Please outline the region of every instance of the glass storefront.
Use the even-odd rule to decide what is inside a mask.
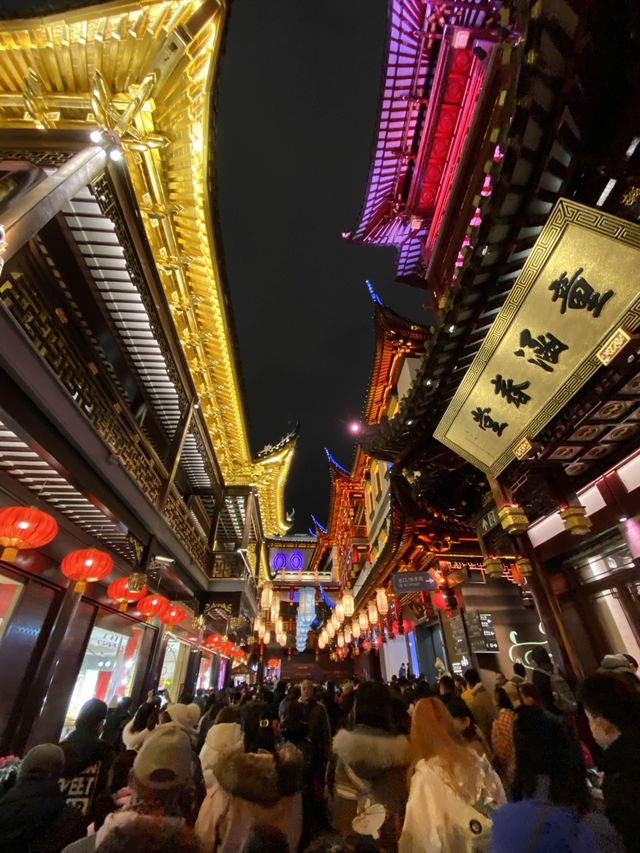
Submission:
[[[178,701],[185,678],[190,652],[190,645],[174,636],[169,636],[167,644],[160,678],[159,687],[167,692],[167,698],[173,702]]]
[[[572,631],[572,639],[586,672],[606,654],[627,653],[640,660],[640,584],[635,563],[622,537],[614,533],[610,533],[564,562],[562,568],[574,589],[563,597],[561,603],[564,619],[571,624],[571,618],[575,619],[575,608],[580,612],[583,625],[581,632]]]
[[[0,572],[0,640],[1,640],[9,624],[13,611],[17,604],[24,587],[23,583]]]
[[[208,690],[211,686],[212,667],[213,659],[211,656],[203,654],[200,663],[196,687],[198,689],[203,689]]]
[[[65,717],[65,731],[69,731],[73,726],[79,710],[86,701],[94,697],[104,700],[108,705],[121,696],[130,695],[136,669],[142,637],[146,627],[142,624],[132,622],[112,613],[98,612]]]

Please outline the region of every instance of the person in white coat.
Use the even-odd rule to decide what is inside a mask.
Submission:
[[[221,753],[226,750],[244,751],[244,742],[241,727],[238,721],[238,714],[236,709],[230,706],[226,706],[219,711],[213,724],[207,734],[204,745],[199,754],[203,774],[206,788],[210,789],[216,784],[216,780],[213,769]]]
[[[416,704],[412,720],[410,744],[413,771],[403,828],[399,843],[399,853],[466,853],[489,850],[492,811],[506,801],[502,782],[487,760],[465,745],[455,730],[452,717],[439,698],[424,698]]]
[[[134,717],[124,727],[122,733],[122,739],[125,749],[138,752],[157,725],[159,717],[157,703],[153,702],[145,702],[138,709]]]

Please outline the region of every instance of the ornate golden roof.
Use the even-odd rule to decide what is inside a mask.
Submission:
[[[141,0],[122,2],[111,2],[41,18],[3,21],[0,30],[0,128],[78,130],[106,129],[121,144],[144,225],[226,483],[257,485],[266,535],[284,534],[288,528],[284,512],[283,491],[296,439],[254,460],[250,450],[225,291],[217,262],[208,171],[211,146],[211,96],[227,0]]]

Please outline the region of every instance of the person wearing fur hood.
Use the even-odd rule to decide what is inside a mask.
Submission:
[[[220,751],[212,767],[214,784],[208,791],[199,813],[195,828],[205,853],[239,853],[249,831],[256,825],[267,825],[280,830],[286,836],[290,853],[296,853],[302,834],[302,790],[303,758],[298,749],[288,744],[275,750],[270,710],[265,703],[251,703],[243,707],[241,721],[244,749],[228,749]]]
[[[237,710],[227,705],[219,711],[213,724],[207,733],[204,745],[199,754],[201,764],[206,787],[209,789],[213,787],[216,781],[213,768],[222,752],[228,750],[244,750],[244,742],[241,727],[237,721],[238,715]]]
[[[386,685],[366,681],[357,688],[353,714],[353,729],[340,729],[333,740],[333,759],[329,782],[331,822],[335,830],[344,835],[355,833],[375,837],[383,850],[395,850],[402,825],[407,795],[407,774],[410,761],[409,741],[405,735],[394,733],[391,695]]]

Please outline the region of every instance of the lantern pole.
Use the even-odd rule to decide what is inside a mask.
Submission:
[[[70,582],[66,589],[31,682],[31,688],[23,704],[24,709],[31,709],[31,713],[25,713],[20,719],[12,746],[19,751],[23,750],[35,717],[40,714],[45,703],[50,685],[60,658],[63,653],[63,646],[67,631],[75,617],[83,594],[74,590],[74,582]]]

